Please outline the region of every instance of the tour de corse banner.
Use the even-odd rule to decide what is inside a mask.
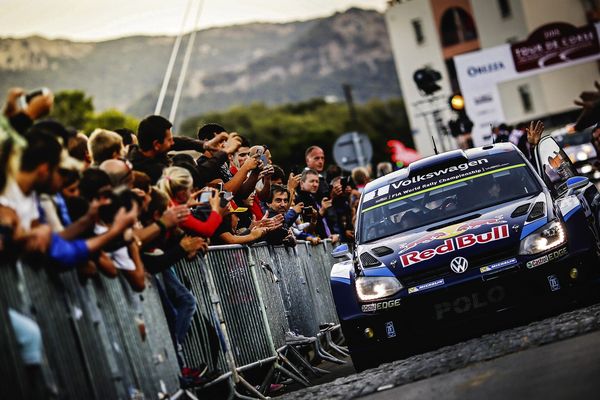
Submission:
[[[490,125],[496,125],[506,121],[498,88],[499,83],[536,75],[542,73],[591,61],[600,58],[600,23],[578,28],[565,23],[553,23],[538,28],[525,41],[511,44],[506,44],[478,51],[460,55],[454,58],[459,83],[468,114],[474,125],[472,134],[475,146],[480,146],[489,143]]]

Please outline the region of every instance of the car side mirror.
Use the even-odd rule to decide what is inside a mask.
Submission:
[[[589,180],[587,177],[579,176],[576,176],[569,178],[566,183],[566,185],[568,189],[568,193],[569,195],[573,193],[575,191],[581,189],[585,187],[589,184]]]
[[[344,243],[337,247],[331,252],[331,256],[334,258],[338,259],[343,258],[350,259],[352,258],[350,252],[348,245]]]

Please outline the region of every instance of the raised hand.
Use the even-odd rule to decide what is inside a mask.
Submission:
[[[527,139],[530,145],[535,146],[539,143],[541,137],[544,130],[544,124],[539,120],[534,123],[534,121],[531,121],[529,126],[526,130],[527,135]]]

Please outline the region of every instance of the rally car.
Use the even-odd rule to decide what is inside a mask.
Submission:
[[[338,315],[356,370],[363,370],[389,359],[390,355],[406,355],[425,332],[445,335],[443,327],[452,326],[514,308],[533,298],[544,299],[557,293],[576,292],[570,288],[596,281],[599,250],[598,216],[600,197],[596,188],[587,178],[579,176],[567,156],[550,135],[541,139],[531,164],[513,144],[503,143],[467,150],[457,150],[419,160],[408,167],[373,181],[366,186],[358,210],[355,247],[352,254],[333,254],[351,258],[334,265],[331,274],[331,284]]]

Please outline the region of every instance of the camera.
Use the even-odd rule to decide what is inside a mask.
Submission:
[[[225,208],[233,198],[233,196],[232,192],[225,191],[221,191],[219,194],[219,195],[221,199],[221,203],[220,201],[221,208]]]
[[[206,203],[209,202],[212,197],[212,192],[208,191],[204,192],[202,192],[198,198],[198,202],[202,203]]]
[[[313,212],[313,208],[309,206],[310,207],[303,207],[302,209],[302,213],[303,219],[310,219],[312,216]]]
[[[267,156],[264,154],[263,153],[260,157],[260,159],[262,163],[263,168],[268,166],[269,165]]]
[[[343,189],[344,189],[348,186],[349,182],[349,177],[345,176],[344,176],[340,178],[340,183]]]
[[[19,97],[17,100],[17,104],[19,109],[23,110],[27,108],[27,106],[31,101],[34,98],[41,95],[46,95],[50,93],[49,89],[45,87],[44,87],[32,91]]]
[[[98,211],[101,220],[106,223],[112,223],[117,212],[122,206],[128,211],[132,209],[134,202],[141,206],[141,201],[139,196],[128,188],[124,186],[111,190],[107,190],[100,193],[100,197],[109,199],[111,200],[110,204],[106,204],[101,206]]]

